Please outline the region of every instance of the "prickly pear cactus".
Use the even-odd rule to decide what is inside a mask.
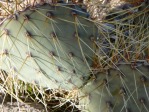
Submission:
[[[105,72],[102,72],[97,74],[95,79],[94,79],[89,83],[81,89],[81,91],[79,95],[80,101],[80,107],[83,112],[148,112],[149,110],[149,94],[148,96],[149,90],[149,84],[148,80],[149,78],[148,74],[149,72],[148,65],[144,65],[144,64],[139,62],[136,66],[133,62],[133,64],[118,64],[116,68],[112,68]]]
[[[23,11],[19,12],[12,16],[11,16],[2,23],[0,27],[1,32],[0,33],[0,58],[1,56],[0,63],[0,68],[6,71],[7,73],[19,78],[26,82],[30,82],[39,84],[40,86],[47,87],[54,89],[59,87],[67,90],[74,88],[79,88],[85,83],[89,76],[89,73],[91,70],[90,66],[92,65],[95,52],[95,47],[93,39],[97,35],[97,31],[96,27],[92,21],[88,20],[87,13],[80,10],[79,6],[75,5],[60,5],[54,6],[45,4],[43,5],[38,5],[34,7],[29,7]]]

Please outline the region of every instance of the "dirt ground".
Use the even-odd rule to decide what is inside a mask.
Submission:
[[[34,106],[32,106],[25,104],[21,103],[23,104],[19,103],[18,105],[18,102],[12,102],[14,103],[8,102],[6,104],[0,105],[0,112],[45,112],[45,110],[43,106],[38,104],[34,104]]]
[[[0,112],[45,112],[45,109],[43,105],[36,103],[22,103],[15,101],[12,102],[10,97],[5,98],[5,100],[3,103],[4,95],[1,94],[0,97]]]

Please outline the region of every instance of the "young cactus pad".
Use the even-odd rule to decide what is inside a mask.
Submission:
[[[149,72],[148,65],[144,65],[144,64],[140,62],[136,64],[138,65],[132,64],[121,64],[117,65],[117,68],[112,68],[105,72],[102,72],[97,74],[95,79],[82,88],[79,95],[80,106],[78,107],[84,112],[148,112],[149,110],[149,94],[148,96],[149,90],[149,84],[148,80],[149,78],[148,74]]]
[[[39,5],[34,7],[29,7],[23,11],[19,12],[12,16],[11,16],[2,23],[0,27],[1,32],[0,39],[0,49],[1,53],[0,60],[0,67],[8,73],[14,76],[18,76],[22,80],[26,82],[35,83],[39,84],[40,86],[47,87],[52,89],[59,88],[59,87],[67,90],[80,87],[88,80],[89,74],[91,70],[90,66],[92,65],[95,52],[95,47],[93,39],[94,36],[97,36],[97,29],[93,22],[87,18],[87,13],[75,8],[82,9],[75,5],[59,5],[55,6],[47,4],[43,5]]]

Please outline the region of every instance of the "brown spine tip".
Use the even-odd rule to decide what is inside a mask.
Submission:
[[[73,37],[77,38],[78,36],[77,32],[74,32]]]
[[[140,98],[139,100],[141,104],[145,104],[145,99],[144,98]]]
[[[25,35],[27,38],[31,38],[32,36],[30,32],[28,30],[27,32],[26,30]]]
[[[28,8],[32,11],[35,11],[36,9],[36,7],[34,6],[32,6]]]
[[[126,112],[132,112],[130,108],[126,108]]]
[[[77,12],[73,10],[72,12],[71,10],[71,15],[73,16],[77,16]]]
[[[90,39],[93,43],[95,40],[95,39],[94,35],[92,35],[91,34]]]
[[[113,106],[113,104],[109,101],[107,101],[106,104],[108,108],[112,108]]]
[[[55,32],[51,32],[50,36],[53,38],[56,38],[56,33]]]
[[[70,79],[68,79],[66,83],[69,84],[71,83],[72,85],[72,80]]]
[[[59,66],[58,65],[56,69],[58,72],[62,71],[61,67]]]
[[[70,52],[69,51],[68,55],[70,58],[74,57],[74,53]]]
[[[32,82],[35,84],[39,84],[39,81],[35,80]]]
[[[121,87],[119,91],[119,94],[123,96],[127,95],[126,94],[126,89],[125,91],[124,87]]]
[[[18,72],[17,71],[16,67],[11,66],[10,70],[14,72]]]
[[[10,34],[8,29],[4,29],[4,34],[8,36]]]
[[[31,52],[26,52],[27,57],[32,57],[33,56]]]
[[[47,17],[52,18],[54,17],[54,14],[52,12],[48,11],[46,14]]]
[[[105,85],[109,84],[108,83],[107,79],[103,79],[103,84]]]
[[[147,78],[145,76],[141,76],[140,79],[140,81],[144,83],[147,82]]]
[[[25,21],[29,21],[30,18],[29,15],[23,15]]]
[[[18,16],[15,14],[14,13],[13,18],[14,20],[18,20]]]
[[[57,55],[53,52],[55,51],[51,51],[50,50],[49,54],[52,58],[53,57]]]
[[[2,53],[4,55],[8,55],[9,53],[8,54],[8,49],[4,49]]]
[[[78,40],[80,36],[80,34],[79,33],[75,31],[73,34],[73,36],[74,40]]]
[[[76,70],[73,69],[72,72],[74,74],[76,74]]]
[[[136,62],[131,62],[131,68],[134,69],[136,68],[137,64]]]

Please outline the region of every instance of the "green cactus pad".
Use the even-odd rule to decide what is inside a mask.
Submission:
[[[144,64],[139,62],[136,66],[133,62],[133,64],[118,64],[116,68],[112,68],[107,71],[102,73],[98,73],[98,74],[94,80],[83,87],[80,92],[79,97],[80,104],[79,109],[80,107],[83,112],[148,112],[149,110],[149,94],[148,96],[149,90],[149,84],[148,80],[149,78],[148,74],[149,72],[148,65],[144,65]]]
[[[1,55],[0,64],[0,68],[4,70],[9,74],[17,76],[21,79],[26,82],[35,83],[39,84],[41,86],[50,88],[54,89],[59,87],[67,90],[74,88],[79,88],[85,83],[88,78],[90,74],[89,74],[91,70],[90,66],[92,65],[95,54],[95,45],[93,39],[93,37],[97,36],[97,29],[93,22],[87,18],[87,14],[85,12],[77,10],[75,7],[80,7],[76,5],[62,5],[52,6],[48,4],[43,4],[45,5],[41,5],[34,7],[29,7],[21,12],[17,12],[15,15],[11,16],[2,23],[0,27],[1,32],[0,35],[0,49]]]

